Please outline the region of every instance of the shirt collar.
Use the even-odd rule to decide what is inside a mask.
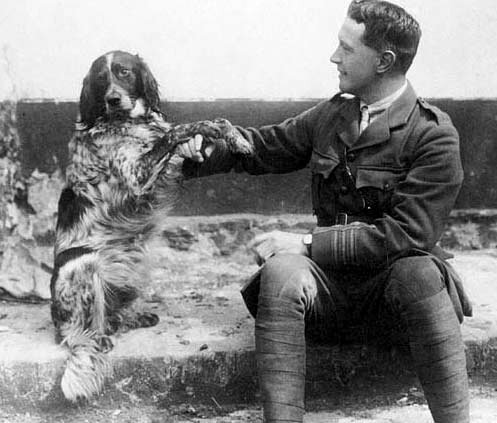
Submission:
[[[389,108],[393,102],[399,98],[404,92],[407,88],[408,84],[407,80],[405,80],[404,84],[396,91],[388,96],[373,103],[367,104],[360,99],[360,107],[367,106],[370,114],[376,114],[381,112]]]

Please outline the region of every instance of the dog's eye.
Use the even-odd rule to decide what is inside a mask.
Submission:
[[[119,71],[119,76],[126,77],[130,75],[131,74],[131,70],[126,68],[121,68]]]

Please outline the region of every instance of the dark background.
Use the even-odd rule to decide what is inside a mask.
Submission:
[[[241,174],[217,175],[190,181],[184,184],[184,191],[172,214],[179,215],[205,215],[229,213],[257,213],[270,214],[311,212],[310,193],[310,174],[308,168],[291,174],[279,175],[249,176]],[[450,115],[460,135],[462,160],[465,171],[465,181],[456,204],[457,209],[482,208],[497,208],[497,100],[478,100],[428,99],[429,102],[439,107]],[[58,168],[64,169],[67,162],[67,144],[71,136],[77,111],[77,102],[21,102],[17,106],[17,123],[22,145],[21,160],[24,174],[29,175],[36,168],[42,172],[52,173]],[[176,123],[223,117],[228,119],[234,124],[256,127],[271,123],[277,123],[318,103],[318,99],[305,101],[268,101],[234,100],[167,102],[162,105],[167,114],[168,120]]]

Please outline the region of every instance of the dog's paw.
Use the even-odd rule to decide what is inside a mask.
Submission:
[[[144,312],[137,315],[137,320],[139,324],[139,327],[149,327],[157,325],[160,319],[159,319],[158,315],[155,314],[150,312]]]
[[[220,138],[224,139],[230,152],[236,154],[248,155],[253,153],[253,145],[241,135],[239,131],[226,119],[218,118],[213,121],[214,124],[217,125],[221,133]]]
[[[181,140],[186,140],[193,137],[198,134],[202,135],[204,138],[213,139],[218,139],[222,138],[223,134],[223,130],[221,126],[213,122],[208,120],[195,122],[176,125],[172,130],[172,134],[174,138]]]
[[[231,153],[247,155],[253,153],[253,147],[228,120],[222,118],[218,118],[211,121],[207,120],[184,124],[176,125],[172,131],[173,137],[178,140],[187,141],[197,135],[202,135],[208,145],[209,142],[222,142]]]
[[[106,336],[102,335],[104,336],[100,336],[97,340],[97,342],[100,348],[103,353],[106,353],[113,349],[114,346],[112,341],[110,337]]]

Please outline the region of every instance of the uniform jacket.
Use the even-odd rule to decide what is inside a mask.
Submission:
[[[313,234],[312,259],[323,267],[339,268],[349,266],[386,267],[398,257],[415,254],[431,254],[449,275],[447,285],[459,314],[471,315],[471,308],[457,276],[444,260],[442,250],[436,246],[463,181],[463,173],[460,159],[458,134],[448,115],[418,97],[409,84],[404,93],[359,136],[359,99],[339,94],[294,117],[276,125],[265,126],[259,129],[238,127],[239,132],[255,146],[255,153],[249,157],[235,157],[218,147],[212,157],[201,165],[185,163],[185,173],[201,175],[228,171],[233,169],[254,174],[291,172],[311,164],[313,208],[319,224]],[[339,219],[347,214],[347,221]]]

